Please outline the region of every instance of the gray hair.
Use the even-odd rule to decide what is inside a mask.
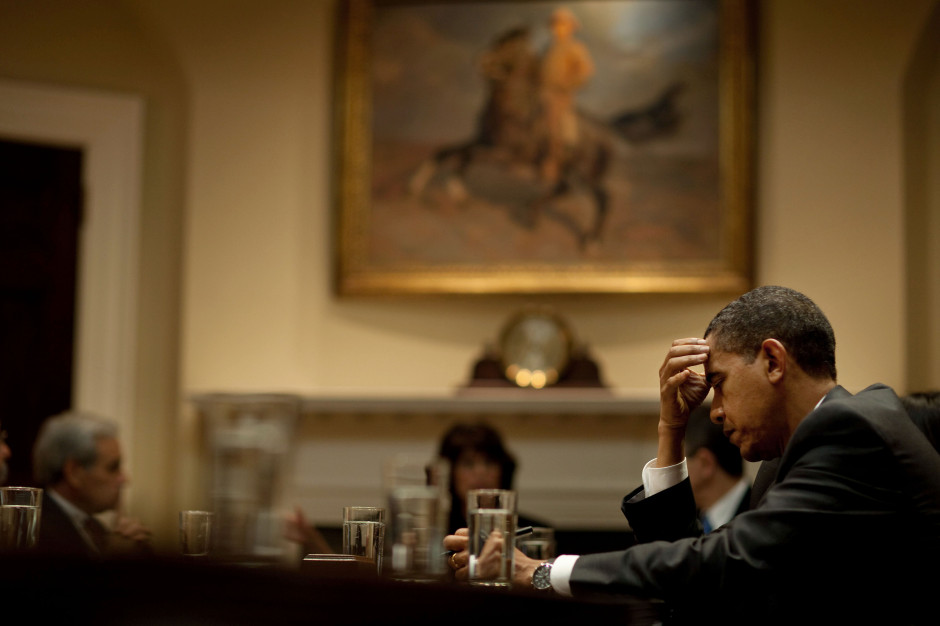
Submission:
[[[68,459],[73,459],[83,467],[88,468],[94,464],[98,456],[97,443],[102,438],[117,438],[118,427],[113,421],[88,413],[70,411],[48,418],[41,427],[34,446],[33,455],[34,477],[39,484],[45,486],[55,485],[62,480],[64,467]]]

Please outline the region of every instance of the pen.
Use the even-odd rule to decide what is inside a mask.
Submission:
[[[526,526],[518,529],[514,532],[515,537],[523,536],[529,534],[533,532],[533,526]],[[449,558],[451,555],[455,554],[455,551],[449,550],[442,553],[442,556]],[[484,543],[488,537],[483,532],[480,537]]]

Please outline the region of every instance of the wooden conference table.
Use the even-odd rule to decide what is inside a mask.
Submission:
[[[655,624],[663,621],[659,604],[638,599],[624,598],[584,601],[528,590],[505,590],[475,587],[451,582],[403,582],[347,570],[289,569],[282,566],[253,566],[205,561],[189,561],[174,557],[96,562],[64,559],[35,554],[0,554],[0,587],[7,616],[18,607],[41,623],[146,625],[337,624],[481,625],[488,624]]]

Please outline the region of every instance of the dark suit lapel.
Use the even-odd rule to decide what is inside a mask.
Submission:
[[[751,501],[752,487],[748,487],[741,499],[735,512],[735,516],[744,512],[751,508]]]
[[[750,508],[753,509],[757,507],[767,490],[772,486],[775,481],[780,462],[780,457],[767,461],[763,461],[760,466],[751,490],[750,499]]]
[[[82,536],[68,515],[48,493],[44,492],[43,497],[43,505],[40,520],[39,538],[37,548],[41,551],[69,555],[77,555],[96,556],[95,552]]]

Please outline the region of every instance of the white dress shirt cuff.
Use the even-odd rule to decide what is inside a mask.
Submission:
[[[646,498],[675,485],[686,478],[688,474],[686,459],[683,459],[680,463],[665,467],[651,467],[651,464],[657,459],[652,459],[644,467],[642,473],[642,479]]]
[[[561,595],[570,597],[572,595],[569,582],[574,565],[579,557],[576,555],[560,555],[555,560],[551,569],[550,576],[550,582],[554,591]]]

